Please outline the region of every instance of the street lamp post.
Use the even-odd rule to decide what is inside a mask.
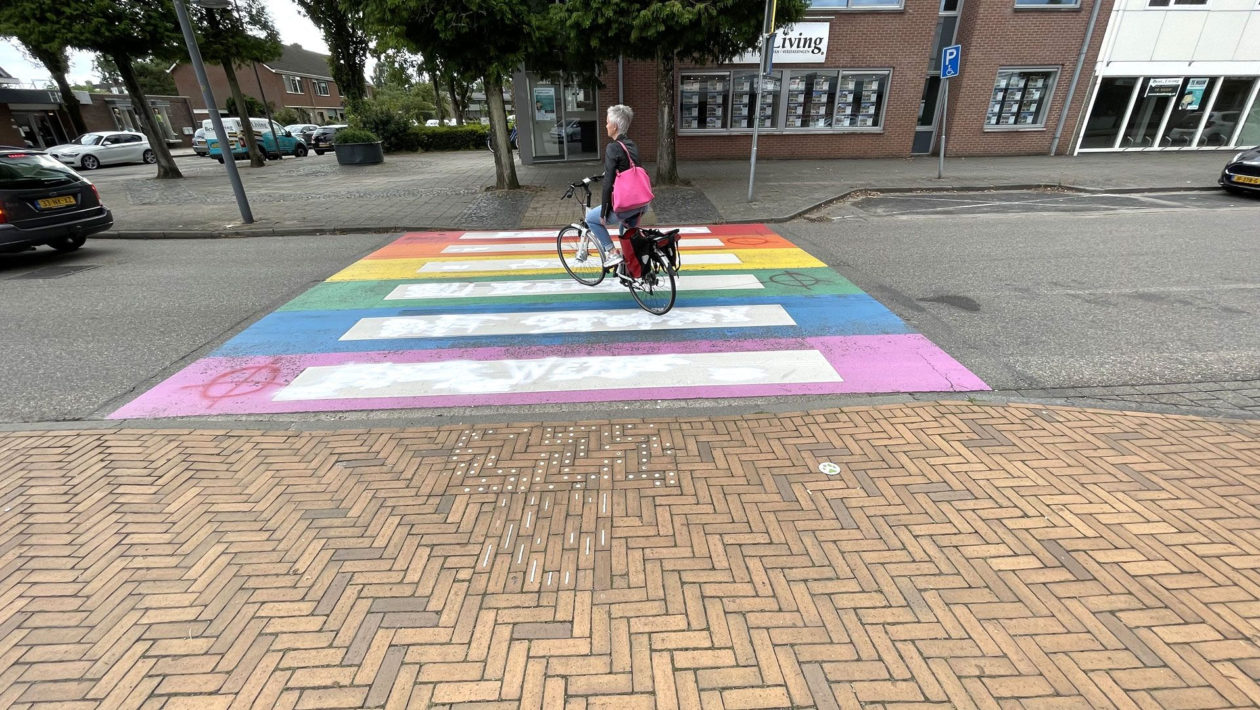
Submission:
[[[184,0],[173,0],[178,20],[186,42],[194,71],[201,88],[203,97],[220,147],[220,155],[223,159],[244,224],[252,224],[254,220],[233,156],[226,140],[227,136],[208,81],[203,62],[191,25]],[[197,0],[201,6],[209,9],[228,8],[228,0]]]

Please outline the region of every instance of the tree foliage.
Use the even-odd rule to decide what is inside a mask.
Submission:
[[[320,30],[331,53],[330,72],[349,108],[363,100],[367,94],[365,76],[366,59],[371,43],[367,33],[363,9],[360,2],[343,2],[339,0],[295,0],[300,9]]]
[[[132,63],[137,80],[146,95],[170,96],[179,94],[173,77],[167,70],[172,62],[153,59],[135,59]],[[111,59],[98,55],[92,65],[103,87],[125,89],[119,70]]]
[[[66,75],[69,69],[64,40],[45,32],[43,27],[35,18],[33,0],[5,0],[0,5],[0,37],[9,37],[15,39],[27,53],[47,69],[61,95],[62,100],[76,133],[85,133],[86,129],[78,101],[74,96]]]

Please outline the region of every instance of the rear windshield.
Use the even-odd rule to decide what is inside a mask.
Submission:
[[[72,170],[46,155],[41,154],[14,152],[8,153],[0,152],[0,188],[19,189],[66,184],[77,181],[78,177]]]

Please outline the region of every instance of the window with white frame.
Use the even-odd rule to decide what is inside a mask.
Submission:
[[[1208,0],[1148,0],[1148,7],[1190,6],[1203,6],[1208,4]]]
[[[301,77],[289,75],[282,75],[287,93],[298,94],[303,93],[302,86],[302,81]]]
[[[810,0],[810,9],[901,9],[903,5],[903,0]]]
[[[329,85],[327,81],[315,80],[317,81],[313,81],[315,93],[320,96],[329,96],[330,94]]]
[[[998,72],[985,122],[986,129],[1015,129],[1044,128],[1057,71],[1050,69],[1003,69]]]

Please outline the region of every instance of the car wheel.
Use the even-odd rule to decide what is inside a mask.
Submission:
[[[293,154],[296,157],[303,157],[307,155],[307,149],[303,144],[299,144],[295,146]]]
[[[48,245],[57,251],[62,253],[66,253],[74,251],[80,248],[86,242],[86,236],[71,236],[63,237],[50,241]]]
[[[155,164],[157,160],[156,152],[151,149],[146,149],[142,156],[144,163],[149,164]]]
[[[215,156],[215,157],[217,161],[221,164],[225,164],[225,160],[224,158],[221,154],[217,156]]]
[[[81,167],[86,170],[93,170],[99,167],[100,163],[98,159],[91,155],[84,155],[81,160]]]

